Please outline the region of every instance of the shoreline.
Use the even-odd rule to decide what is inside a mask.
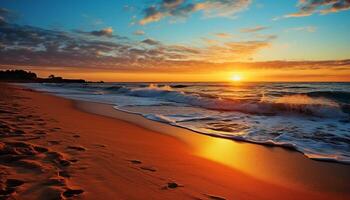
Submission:
[[[84,199],[142,199],[146,197],[154,199],[265,199],[346,199],[350,194],[348,190],[350,167],[345,165],[310,160],[299,153],[279,148],[239,142],[202,135],[180,128],[149,120],[139,116],[118,111],[109,105],[78,101],[73,101],[41,92],[33,91],[16,86],[4,85],[4,90],[16,96],[19,105],[23,105],[27,109],[17,111],[23,114],[26,110],[30,110],[31,115],[41,116],[46,128],[42,128],[46,133],[38,138],[29,141],[31,145],[38,145],[45,146],[49,152],[58,152],[70,162],[69,172],[71,178],[64,178],[68,185],[62,188],[73,187],[78,187],[86,191],[80,196]],[[19,174],[11,169],[21,166],[8,165],[9,177],[23,177],[25,183],[15,195],[29,199],[36,199],[41,192],[47,193],[46,186],[42,185],[32,193],[20,193],[27,190],[35,183],[28,180],[44,176],[36,173]],[[33,136],[29,130],[35,129],[39,126],[31,122],[27,125],[14,121],[5,121],[12,126],[19,128],[25,125],[28,129],[23,128],[27,135],[12,137],[7,139],[13,140],[17,138],[28,139]],[[41,162],[41,153],[35,157],[35,161],[40,163],[45,167],[50,167],[46,160]],[[14,109],[10,101],[5,101],[8,110]],[[2,113],[3,118],[10,118],[11,114]],[[49,141],[60,141],[57,145],[48,144]],[[282,173],[290,178],[280,178]],[[173,188],[175,182],[178,187]],[[59,128],[55,132],[53,128]]]
[[[216,137],[193,131],[192,130],[148,119],[137,113],[131,113],[121,110],[114,109],[112,105],[108,104],[85,101],[74,100],[75,107],[83,111],[122,120],[147,129],[176,138],[187,145],[191,149],[193,154],[230,167],[236,169],[260,179],[265,180],[269,179],[273,184],[285,185],[289,182],[289,186],[300,188],[306,187],[328,190],[336,186],[334,178],[335,174],[326,174],[331,171],[341,172],[345,172],[340,174],[347,176],[340,178],[344,180],[350,179],[350,172],[346,173],[350,168],[348,164],[337,162],[330,162],[323,160],[310,159],[300,152],[294,149],[287,148],[283,146],[262,144],[244,141],[239,141],[220,137]],[[203,153],[202,143],[211,143],[225,146],[224,150],[215,150]],[[252,160],[244,158],[247,154],[250,156],[257,154],[264,159]],[[317,171],[320,176],[308,179],[309,171]],[[240,158],[230,159],[230,153],[240,156]],[[272,167],[274,163],[282,163],[284,164]],[[212,155],[213,153],[218,154],[224,154],[225,156],[220,156]],[[322,184],[327,181],[333,182],[327,185]],[[255,161],[261,166],[255,166]],[[244,153],[237,153],[238,149]],[[344,191],[348,190],[345,186]],[[330,170],[333,166],[335,169]],[[297,164],[293,163],[296,160]],[[252,148],[254,151],[250,152]],[[272,168],[270,172],[267,171]]]
[[[106,100],[99,98],[87,98],[88,100],[84,99],[81,97],[76,97],[61,95],[59,93],[53,92],[48,89],[41,90],[40,87],[33,87],[38,91],[43,91],[56,96],[80,101],[85,101],[106,104],[110,105],[117,110],[127,113],[139,115],[149,120],[155,121],[173,126],[178,127],[197,133],[208,136],[227,139],[239,142],[244,142],[261,145],[269,147],[277,146],[285,149],[292,150],[302,153],[306,157],[313,160],[324,162],[334,162],[343,164],[350,165],[350,160],[348,159],[346,150],[339,148],[338,152],[331,149],[335,148],[337,147],[331,146],[332,141],[326,142],[330,146],[323,149],[318,148],[316,152],[317,143],[312,143],[312,142],[316,142],[319,140],[315,135],[309,138],[315,137],[310,144],[306,144],[310,141],[308,141],[298,143],[298,138],[296,138],[289,140],[283,140],[268,139],[270,140],[263,139],[262,141],[256,140],[248,134],[243,134],[243,136],[231,134],[227,131],[221,132],[212,132],[205,129],[205,125],[203,131],[200,126],[198,127],[191,128],[191,126],[181,125],[177,123],[176,118],[174,122],[170,119],[173,117],[163,119],[161,114],[160,116],[146,113],[141,111],[136,112],[125,110],[113,103],[113,99]],[[343,140],[345,138],[334,138],[335,141],[339,140]],[[318,127],[315,131],[316,133],[320,128],[320,130],[325,128]],[[260,124],[268,124],[271,122],[267,121]],[[342,131],[344,131],[347,127],[339,127],[339,129],[343,128]],[[316,121],[316,119],[308,119],[311,121]],[[339,120],[339,122],[346,123],[342,121],[344,120]],[[289,123],[287,120],[283,123]],[[328,125],[331,126],[339,126],[338,125]],[[305,116],[301,113],[301,117]],[[296,117],[293,114],[292,117]],[[310,132],[309,134],[315,134]],[[244,137],[244,136],[248,135],[248,137]],[[256,123],[260,122],[258,120]],[[277,136],[279,134],[276,132]],[[307,135],[304,137],[307,138]],[[197,108],[201,108],[200,106]],[[304,130],[300,130],[301,132]],[[299,138],[301,140],[303,138]]]
[[[259,145],[272,148],[275,147],[281,148],[287,150],[294,151],[300,153],[306,158],[316,161],[323,162],[327,162],[340,164],[345,165],[350,165],[350,162],[338,160],[331,158],[330,158],[309,157],[300,150],[295,146],[288,144],[278,144],[271,142],[260,142],[229,137],[214,135],[216,134],[210,134],[193,130],[189,128],[177,125],[170,124],[165,122],[149,119],[140,113],[135,112],[131,112],[124,110],[116,108],[116,107],[118,107],[113,104],[97,102],[80,100],[75,100],[77,105],[79,102],[83,102],[99,104],[111,105],[116,111],[128,114],[140,116],[144,118],[146,120],[148,120],[164,124],[170,126],[176,127],[182,129],[195,133],[211,137],[230,140],[236,142],[240,143],[239,142],[252,144]],[[138,124],[139,123],[135,121],[135,122],[131,120],[132,123],[143,126],[142,125],[142,123]],[[116,118],[118,119],[127,121],[129,121],[122,118],[124,117],[119,117],[121,118]],[[166,131],[161,133],[166,134]],[[53,92],[52,95],[56,95]],[[98,114],[95,112],[91,112],[96,114]]]

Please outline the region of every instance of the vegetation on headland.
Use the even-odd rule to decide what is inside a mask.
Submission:
[[[86,81],[82,79],[66,79],[57,76],[51,75],[47,78],[39,78],[35,73],[28,71],[29,72],[22,70],[3,70],[5,71],[0,71],[0,81],[5,82],[26,82],[53,83],[86,83]]]

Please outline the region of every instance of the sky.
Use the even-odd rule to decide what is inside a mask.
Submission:
[[[90,80],[123,81],[227,81],[236,75],[245,81],[350,81],[350,0],[186,0],[74,0],[0,0],[0,69],[24,69],[31,70],[42,76],[54,74],[70,78],[84,78]]]

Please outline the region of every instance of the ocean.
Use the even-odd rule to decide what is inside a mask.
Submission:
[[[218,137],[261,144],[282,146],[294,149],[301,152],[306,156],[313,159],[350,163],[350,83],[243,83],[96,83],[76,84],[32,83],[24,85],[35,90],[48,92],[65,98],[104,103],[109,104],[118,110],[139,114],[148,119],[192,130],[198,133]]]

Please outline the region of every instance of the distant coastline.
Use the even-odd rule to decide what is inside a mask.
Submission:
[[[86,83],[90,82],[83,79],[68,79],[61,77],[53,75],[51,75],[47,78],[42,78],[37,76],[37,74],[30,71],[20,70],[3,70],[5,71],[0,71],[0,82],[20,82],[41,83]],[[104,81],[100,81],[101,83]]]

